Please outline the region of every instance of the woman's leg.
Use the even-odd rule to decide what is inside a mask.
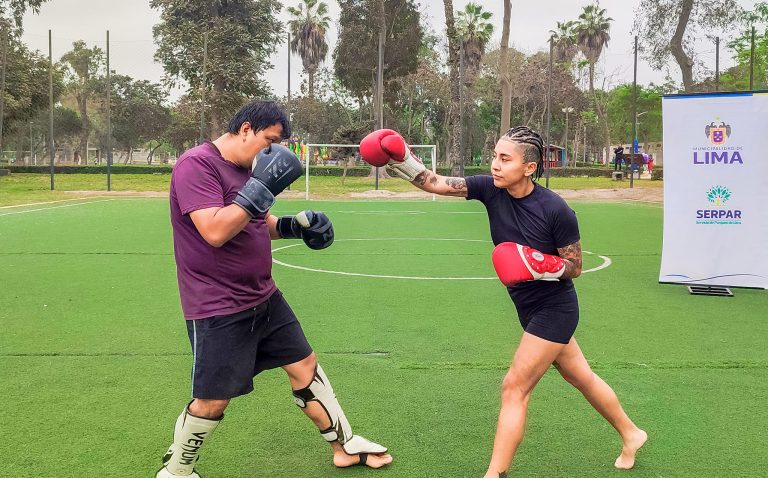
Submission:
[[[555,360],[555,365],[563,378],[580,391],[594,408],[619,432],[623,441],[623,447],[622,452],[615,462],[616,468],[629,469],[634,465],[636,452],[647,441],[647,434],[633,423],[624,411],[614,391],[596,374],[591,369],[575,339],[571,338],[569,343],[563,349]]]
[[[528,402],[533,388],[563,349],[564,345],[542,339],[526,332],[523,336],[516,352],[511,366],[504,379],[502,386],[502,400],[494,443],[493,452],[489,467],[485,475],[486,478],[495,478],[506,477],[514,455],[523,437]]]

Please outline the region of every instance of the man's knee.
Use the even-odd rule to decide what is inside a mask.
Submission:
[[[222,416],[229,403],[229,400],[219,400],[199,399],[195,399],[188,407],[190,414],[197,417],[211,419],[217,419]]]
[[[315,353],[313,352],[305,358],[299,361],[283,367],[288,375],[292,385],[295,388],[301,388],[307,386],[312,381],[317,363],[317,359]]]

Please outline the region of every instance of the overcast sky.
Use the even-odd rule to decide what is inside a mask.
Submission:
[[[150,8],[148,0],[48,0],[37,14],[27,14],[24,19],[24,41],[33,49],[48,53],[48,29],[52,30],[53,42],[53,53],[55,60],[71,48],[72,42],[82,39],[90,46],[97,45],[104,49],[106,42],[106,30],[110,31],[111,68],[121,74],[126,74],[135,78],[159,82],[163,74],[162,66],[153,60],[155,48],[152,35],[152,26],[159,22],[159,12]],[[546,48],[550,30],[555,28],[555,22],[576,19],[581,10],[591,0],[549,0],[527,1],[513,0],[510,45],[529,54]],[[611,40],[601,59],[599,69],[612,79],[614,84],[632,81],[632,29],[634,22],[634,11],[640,0],[602,0],[600,4],[614,20],[611,27]],[[275,68],[268,73],[267,79],[276,95],[283,96],[287,91],[287,45],[280,45],[271,60]],[[444,34],[444,13],[442,0],[420,0],[421,10],[434,32]],[[496,25],[493,43],[499,43],[503,13],[502,1],[497,0],[475,0],[494,15],[492,21]],[[665,73],[651,70],[647,64],[640,62],[637,80],[642,84],[664,81]],[[714,45],[704,41],[697,46],[703,61],[713,69],[715,60]],[[291,88],[296,95],[302,78],[300,58],[293,56]],[[337,37],[336,25],[333,21],[328,35],[329,53],[326,65],[331,66],[331,56]],[[730,52],[721,50],[721,68],[725,69],[733,64]],[[331,19],[338,19],[339,8],[335,0],[325,0],[329,6]],[[737,0],[746,8],[753,8],[755,0]],[[454,9],[462,9],[468,0],[454,0]],[[679,81],[679,70],[673,66],[671,71],[674,78]],[[284,0],[287,5],[297,5],[300,0]],[[284,8],[280,15],[281,20],[286,20],[288,16]],[[172,92],[172,99],[178,98],[179,92]]]

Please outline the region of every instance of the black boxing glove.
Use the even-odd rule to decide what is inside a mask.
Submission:
[[[290,149],[278,144],[274,144],[260,152],[254,162],[251,176],[235,198],[234,202],[245,210],[251,217],[255,217],[268,211],[275,202],[275,197],[299,177],[302,173],[302,165],[298,158]]]

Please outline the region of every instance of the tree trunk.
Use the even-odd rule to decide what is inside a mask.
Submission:
[[[310,98],[314,99],[315,93],[315,69],[309,69],[307,70],[308,78],[308,94]]]
[[[682,0],[681,11],[675,32],[670,42],[670,50],[681,70],[684,88],[686,92],[692,91],[693,85],[693,61],[687,55],[682,44],[686,28],[690,18],[694,0]]]
[[[150,151],[147,157],[147,161],[148,165],[151,165],[153,160],[154,153],[162,144],[162,142],[158,142],[157,146],[152,147],[150,142]]]
[[[460,148],[461,125],[459,120],[458,107],[461,100],[459,71],[459,42],[455,27],[453,3],[452,0],[443,0],[444,6],[446,21],[449,50],[449,59],[451,91],[451,100],[452,106],[449,110],[449,121],[451,141],[451,147],[448,153],[448,161],[451,166],[451,174],[456,175],[460,174],[462,158]]]
[[[511,97],[512,93],[509,75],[508,60],[508,47],[510,31],[511,11],[511,0],[504,0],[504,11],[499,68],[499,74],[502,92],[502,105],[499,137],[503,136],[510,128],[511,106]]]
[[[78,149],[75,154],[80,154],[83,160],[83,164],[87,165],[87,147],[90,130],[90,123],[87,110],[87,100],[86,93],[83,92],[76,96],[81,118],[81,127],[82,129]]]

